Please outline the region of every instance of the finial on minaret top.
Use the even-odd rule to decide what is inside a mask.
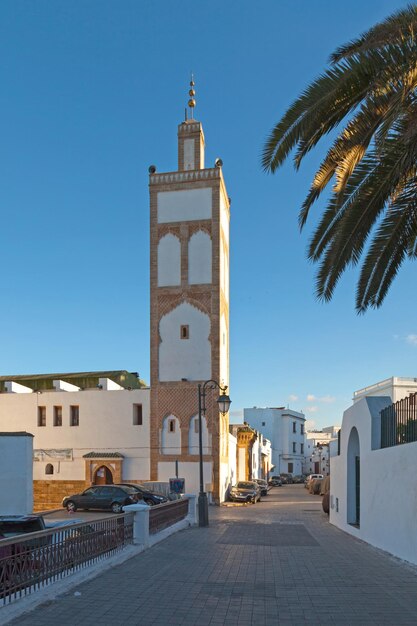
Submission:
[[[189,97],[188,103],[190,118],[191,119],[195,118],[194,117],[193,112],[195,105],[196,107],[195,92],[194,87],[195,83],[194,81],[193,74],[191,74],[190,86],[189,93],[190,99]]]

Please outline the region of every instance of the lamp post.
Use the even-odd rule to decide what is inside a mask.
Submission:
[[[219,383],[213,380],[208,380],[203,383],[198,385],[199,417],[199,469],[200,487],[198,501],[198,507],[199,527],[209,526],[208,515],[208,504],[207,495],[204,489],[203,470],[203,453],[202,430],[202,416],[206,411],[206,407],[205,402],[207,389],[217,389],[221,392],[217,400],[219,411],[222,415],[227,414],[230,408],[231,400],[227,394],[226,396],[227,386],[222,387]]]

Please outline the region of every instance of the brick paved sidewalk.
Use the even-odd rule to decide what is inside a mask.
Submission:
[[[356,625],[417,625],[417,569],[368,546],[330,526],[317,498],[300,491],[300,486],[288,486],[283,489],[275,489],[261,503],[247,507],[225,508],[210,508],[210,528],[184,530],[147,551],[79,586],[70,592],[14,621],[20,626],[112,625],[214,625],[263,626],[315,624]]]

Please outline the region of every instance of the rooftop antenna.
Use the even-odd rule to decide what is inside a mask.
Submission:
[[[189,94],[190,98],[189,97],[188,103],[190,118],[190,119],[194,119],[194,114],[193,112],[196,105],[195,95],[194,84],[195,86],[193,74],[192,72],[191,75]]]

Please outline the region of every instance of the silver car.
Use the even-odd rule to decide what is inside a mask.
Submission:
[[[250,481],[241,481],[231,488],[229,495],[230,500],[240,502],[250,502],[255,503],[261,500],[261,490],[259,486],[256,482]]]

